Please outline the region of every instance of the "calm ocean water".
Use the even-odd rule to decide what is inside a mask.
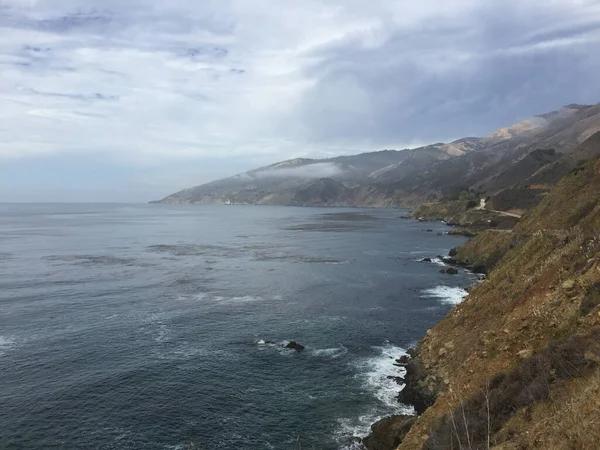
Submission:
[[[299,208],[246,206],[96,205],[0,205],[0,449],[188,449],[192,442],[195,449],[295,449],[299,441],[303,448],[358,448],[351,438],[367,433],[369,425],[379,417],[410,410],[393,399],[400,387],[386,377],[399,374],[392,362],[446,314],[473,279],[468,273],[452,276],[439,274],[439,264],[418,262],[419,258],[444,254],[465,239],[437,234],[446,230],[444,224],[426,224],[398,219],[399,210]],[[281,347],[289,339],[307,346],[302,354]]]

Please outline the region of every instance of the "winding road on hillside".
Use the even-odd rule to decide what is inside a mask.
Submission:
[[[507,212],[495,210],[488,210],[488,211],[500,214],[501,215],[517,218],[521,218],[523,216],[516,214]]]
[[[502,215],[517,218],[521,219],[522,215],[520,215],[503,211],[495,210],[490,210],[488,209],[487,211],[493,212]],[[479,210],[486,210],[485,206],[486,206],[486,200],[487,199],[483,198],[480,201],[480,206],[475,209]]]

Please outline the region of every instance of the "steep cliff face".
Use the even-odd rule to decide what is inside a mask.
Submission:
[[[600,439],[600,287],[600,158],[577,167],[564,177],[542,202],[519,222],[513,232],[485,231],[455,252],[458,259],[486,261],[492,269],[487,280],[473,287],[468,298],[427,334],[418,347],[418,358],[425,370],[422,383],[437,395],[435,403],[422,414],[398,448],[403,450],[414,449],[588,449],[597,448]]]

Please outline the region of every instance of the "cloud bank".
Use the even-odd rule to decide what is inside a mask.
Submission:
[[[116,190],[171,171],[173,178],[151,188],[145,183],[138,184],[136,198],[151,197],[182,187],[176,181],[195,177],[200,182],[292,157],[330,155],[430,143],[468,135],[484,135],[535,113],[542,113],[569,103],[594,103],[600,100],[600,2],[589,0],[489,0],[420,1],[304,0],[279,1],[211,0],[196,2],[189,0],[5,0],[0,6],[0,176],[4,192],[18,177],[24,189],[41,189],[53,183],[58,189],[85,188]],[[54,182],[41,170],[34,182],[27,182],[28,175],[40,165],[57,169]],[[103,173],[91,178],[70,180],[93,164]]]
[[[338,167],[335,163],[324,162],[322,163],[315,163],[297,167],[269,168],[252,172],[252,177],[261,178],[303,178],[316,179],[333,177],[342,173],[342,169]]]

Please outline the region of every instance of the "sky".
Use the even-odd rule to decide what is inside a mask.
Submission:
[[[572,103],[600,103],[600,0],[282,0],[0,0],[0,201],[146,202],[176,191],[286,159],[298,157],[325,157],[385,149],[401,149],[468,136],[482,136],[535,114],[547,112]]]

